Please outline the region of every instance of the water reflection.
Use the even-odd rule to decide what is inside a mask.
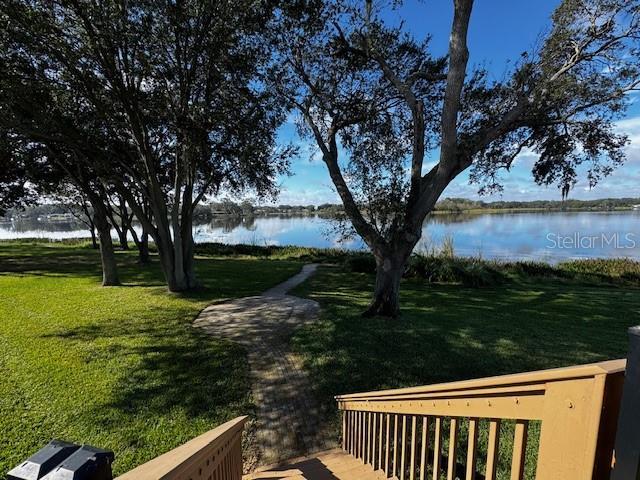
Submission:
[[[486,258],[519,259],[544,259],[552,262],[568,258],[625,257],[640,259],[640,212],[550,212],[432,215],[425,224],[422,240],[418,248],[424,250],[438,248],[447,237],[453,238],[455,251],[462,255],[480,255]],[[335,229],[335,222],[329,219],[312,216],[299,217],[285,216],[263,217],[218,217],[207,223],[194,225],[194,236],[197,242],[245,243],[259,245],[297,245],[315,247],[336,247],[348,249],[363,249],[365,244],[358,238],[340,242]],[[9,222],[0,222],[0,239],[27,238],[46,238],[59,239],[90,236],[83,224],[67,220],[51,221],[32,219],[17,219]]]

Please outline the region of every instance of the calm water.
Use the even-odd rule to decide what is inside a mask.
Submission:
[[[462,255],[480,255],[486,258],[513,259],[540,259],[553,262],[571,258],[620,257],[640,259],[640,211],[627,212],[582,212],[508,213],[469,215],[434,215],[425,224],[423,237],[419,249],[439,248],[445,238],[452,238],[456,253]],[[359,238],[341,242],[330,220],[313,217],[260,217],[251,219],[217,219],[210,223],[197,225],[194,230],[196,242],[246,243],[260,245],[295,245],[315,247],[336,247],[350,249],[361,249],[365,246]],[[0,239],[33,238],[32,237],[58,239],[90,236],[81,224],[62,221],[43,221],[21,219],[16,221],[0,222]]]

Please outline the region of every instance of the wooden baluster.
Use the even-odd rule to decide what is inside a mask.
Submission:
[[[352,428],[353,432],[352,445],[352,450],[351,454],[355,457],[357,458],[357,450],[358,440],[357,442],[358,434],[358,413],[357,411],[353,411],[353,424]]]
[[[449,444],[448,457],[447,480],[455,480],[456,476],[456,453],[458,438],[458,419],[454,417],[451,418],[450,429]]]
[[[359,458],[364,462],[365,457],[366,445],[366,412],[362,411],[361,414],[360,425],[361,423],[360,429],[361,427],[360,436],[360,451]]]
[[[370,429],[371,431],[370,424],[371,419],[370,416],[370,412],[365,412],[365,441],[364,439],[365,446],[364,451],[363,460],[365,464],[369,462],[370,436]]]
[[[374,443],[373,428],[373,416],[374,416],[373,412],[369,412],[368,425],[368,437],[369,443],[368,448],[367,463],[372,464],[373,456],[373,447]]]
[[[365,464],[368,463],[369,459],[370,437],[370,412],[366,412],[365,416],[364,433],[365,433],[364,440],[364,447],[363,460]]]
[[[405,464],[406,446],[406,419],[407,419],[406,415],[403,415],[402,420],[402,425],[401,448],[402,448],[401,455],[401,461],[400,480],[404,480],[405,478],[406,462]]]
[[[342,415],[342,449],[346,451],[347,449],[347,412],[343,410]]]
[[[410,480],[415,480],[415,472],[416,466],[415,461],[416,447],[417,425],[417,418],[414,414],[412,417],[412,437],[410,446],[411,450],[410,463],[410,472],[409,474]]]
[[[421,451],[420,474],[420,480],[426,480],[426,466],[428,447],[428,416],[424,416],[422,424],[422,440]]]
[[[361,441],[360,450],[360,458],[364,461],[365,444],[366,436],[365,437],[366,432],[365,425],[366,425],[365,420],[365,412],[361,412],[361,436],[360,443]]]
[[[393,458],[393,466],[392,477],[396,476],[396,472],[398,471],[397,459],[398,451],[398,416],[396,413],[394,416],[394,425]]]
[[[524,420],[517,420],[515,426],[512,461],[511,472],[511,480],[522,480],[524,475],[528,426],[528,421]]]
[[[375,464],[377,455],[376,455],[377,433],[377,419],[378,415],[377,413],[373,413],[373,417],[372,440],[372,455],[371,464],[374,470],[376,469]]]
[[[357,454],[357,413],[356,411],[352,411],[351,442],[351,456],[352,454],[355,458]]]
[[[442,419],[437,416],[435,425],[434,448],[433,475],[433,480],[439,480],[440,476],[441,464],[441,453],[442,431]]]
[[[384,471],[385,477],[388,477],[389,473],[390,448],[390,424],[391,418],[390,414],[386,414],[386,435],[385,458],[385,464]]]
[[[354,414],[353,410],[349,410],[349,452],[352,456],[353,454],[353,414]]]
[[[367,438],[367,412],[363,412],[362,425],[362,439],[361,458],[364,464],[365,462],[366,464],[366,460]]]
[[[478,420],[473,418],[469,420],[468,441],[466,468],[466,480],[475,480],[476,471],[477,453],[478,429]]]
[[[490,421],[487,457],[485,480],[495,480],[497,467],[499,448],[500,426],[500,419],[494,419]]]
[[[357,458],[360,458],[360,416],[362,412],[356,412],[356,417],[355,434],[354,441],[355,451],[353,456]]]
[[[435,435],[433,441],[433,480],[440,480],[440,470],[442,459],[442,418],[438,417],[436,419],[436,428]]]
[[[360,445],[359,437],[360,433],[359,422],[359,418],[360,412],[356,411],[355,410],[354,423],[354,451],[353,456],[356,458],[360,457],[359,456],[359,443]]]
[[[383,441],[383,423],[384,417],[382,413],[380,413],[379,416],[379,421],[378,444],[378,463],[377,468],[379,471],[382,467],[382,463]]]
[[[351,432],[350,428],[351,424],[351,413],[349,410],[345,410],[346,418],[347,416],[346,423],[346,430],[345,434],[346,440],[346,449],[345,449],[347,453],[350,453],[350,448]]]

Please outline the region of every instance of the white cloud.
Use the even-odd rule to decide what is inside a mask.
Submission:
[[[635,163],[640,162],[640,116],[637,116],[616,122],[616,130],[620,133],[626,134],[628,136],[630,143],[627,149],[627,163]]]
[[[304,188],[286,187],[282,188],[277,200],[276,204],[301,205],[317,205],[325,203],[340,203],[340,199],[334,189],[327,185],[315,185],[310,188]]]

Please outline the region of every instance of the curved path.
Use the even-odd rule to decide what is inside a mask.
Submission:
[[[195,326],[214,336],[227,338],[246,347],[251,372],[253,397],[257,407],[257,418],[255,447],[248,464],[268,464],[326,448],[318,422],[319,410],[307,377],[294,355],[288,351],[289,338],[295,327],[318,318],[319,306],[317,302],[288,295],[288,291],[308,279],[316,270],[317,264],[308,264],[295,276],[258,296],[247,297],[209,306],[203,310],[194,322]]]

